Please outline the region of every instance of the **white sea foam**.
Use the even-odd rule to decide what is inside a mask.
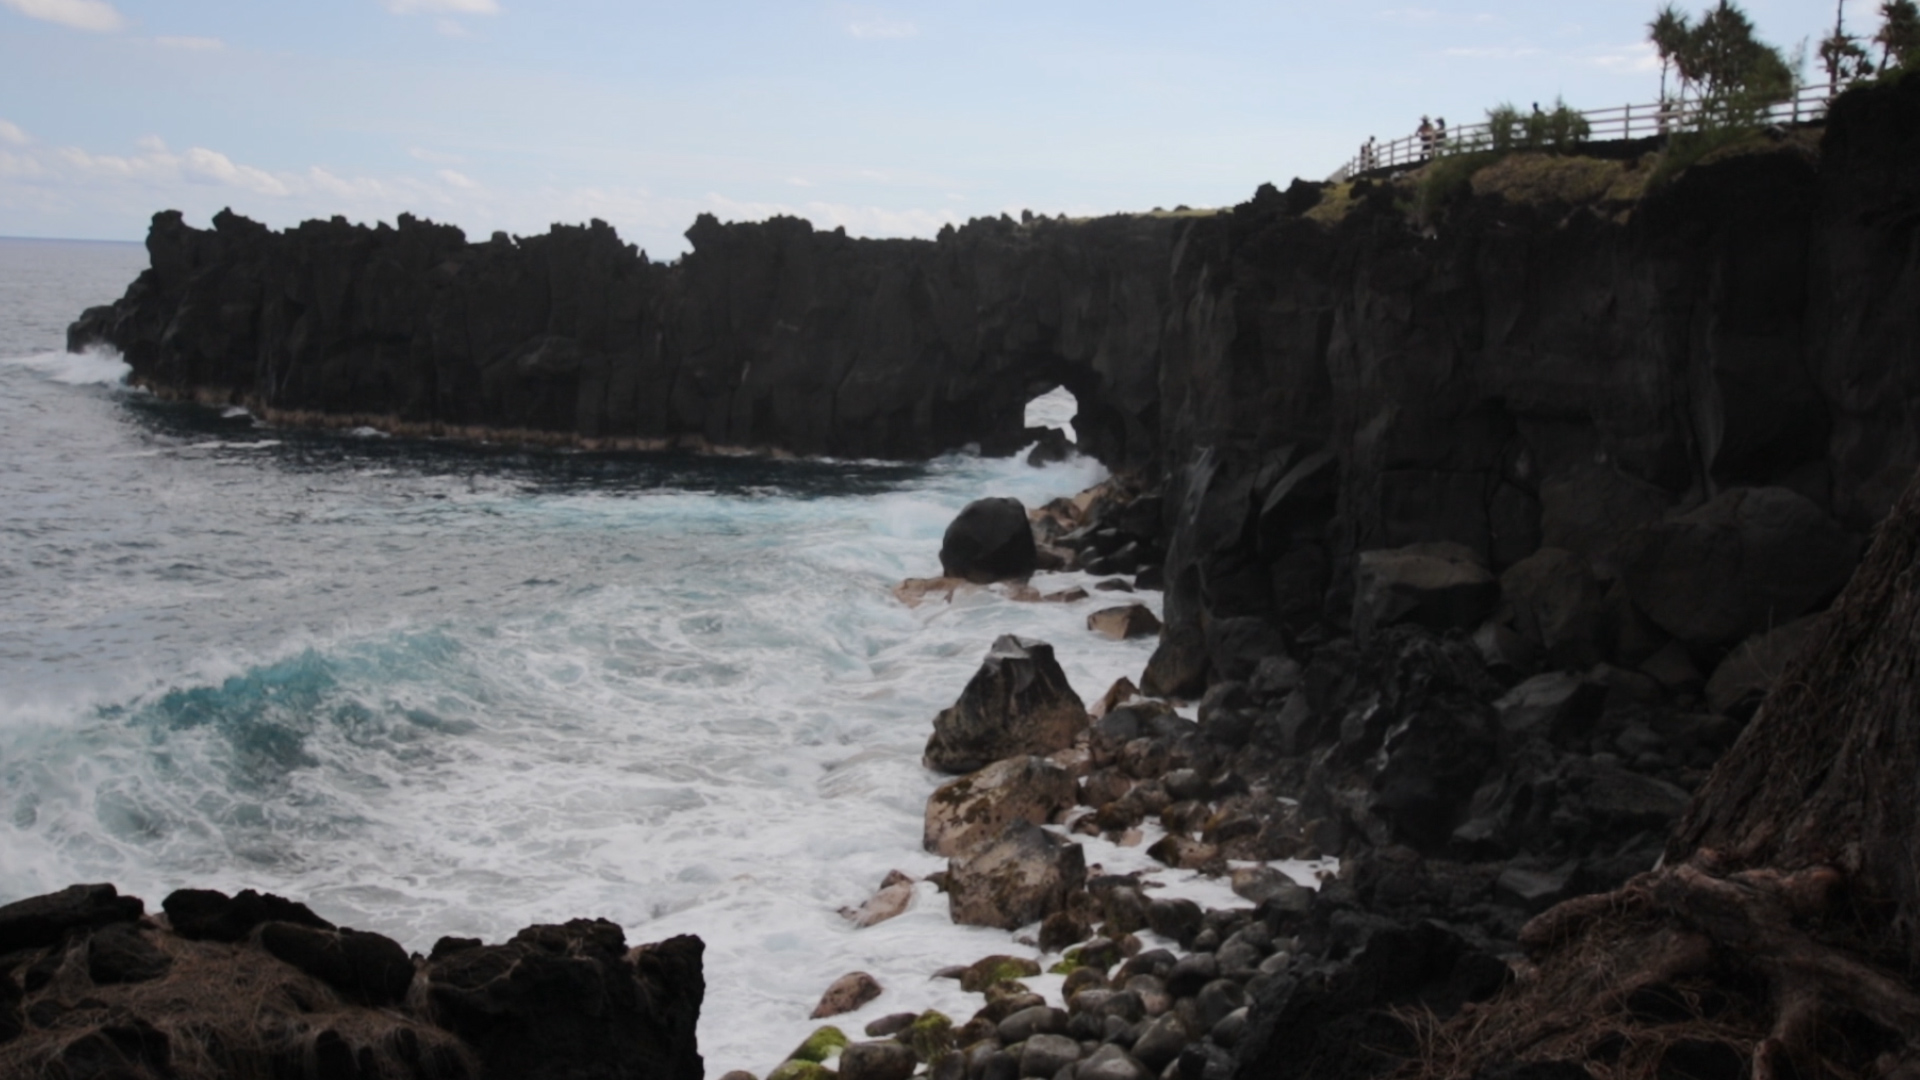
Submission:
[[[696,932],[709,944],[701,1040],[709,1071],[768,1070],[815,1025],[806,1017],[823,988],[847,970],[871,971],[887,993],[842,1023],[851,1031],[879,1013],[938,1006],[963,1020],[979,1002],[931,971],[991,952],[1026,952],[1006,933],[951,925],[941,895],[924,883],[906,916],[856,932],[835,912],[864,901],[892,868],[921,877],[945,864],[919,849],[925,797],[940,780],[918,764],[934,713],[951,703],[1001,632],[1051,641],[1074,687],[1089,700],[1144,667],[1152,642],[1110,642],[1088,633],[1083,620],[1113,594],[1067,604],[1019,604],[986,590],[907,609],[889,591],[901,578],[937,574],[940,532],[969,499],[1007,493],[1033,505],[1096,483],[1105,473],[1086,458],[1044,468],[958,456],[859,492],[807,487],[808,466],[742,465],[765,474],[750,484],[540,484],[476,458],[424,470],[389,456],[311,463],[301,442],[103,434],[74,455],[38,462],[0,565],[0,677],[19,691],[0,704],[0,903],[83,880],[110,880],[154,904],[178,886],[264,889],[300,898],[334,921],[386,933],[423,952],[440,933],[501,939],[531,922],[604,915],[639,941]],[[1142,851],[1093,842],[1089,860],[1115,870],[1151,869],[1166,891],[1217,906],[1241,903],[1221,883],[1155,867]],[[351,454],[388,455],[397,441],[340,440]],[[1095,580],[1073,573],[1036,579],[1044,591]]]
[[[96,347],[78,353],[60,352],[46,352],[11,358],[0,358],[0,364],[29,369],[55,382],[73,386],[94,385],[119,386],[124,384],[131,369],[115,350]]]

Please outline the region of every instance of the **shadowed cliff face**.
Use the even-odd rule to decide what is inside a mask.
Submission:
[[[90,312],[71,332],[74,345],[103,340],[122,350],[140,381],[161,390],[230,396],[273,410],[381,419],[436,429],[501,429],[589,439],[674,441],[854,457],[924,458],[971,443],[1012,450],[1021,442],[1024,407],[1036,388],[1065,384],[1080,396],[1082,444],[1110,462],[1152,464],[1159,314],[1167,305],[1170,221],[1119,217],[1082,225],[981,220],[935,241],[858,241],[788,218],[729,226],[703,216],[688,233],[695,250],[672,267],[651,262],[602,224],[554,228],[544,236],[468,244],[458,230],[403,217],[396,228],[313,222],[280,234],[228,213],[202,232],[171,211],[156,216],[148,243],[153,265],[115,306]]]
[[[1638,530],[1737,487],[1785,488],[1856,532],[1882,517],[1920,454],[1914,406],[1920,369],[1920,80],[1841,98],[1818,153],[1781,147],[1698,166],[1633,206],[1522,203],[1464,193],[1425,225],[1408,214],[1405,192],[1377,184],[1331,227],[1303,216],[1317,195],[1305,184],[1206,218],[1131,216],[1080,222],[980,220],[931,241],[855,240],[790,219],[727,226],[703,216],[688,233],[694,251],[673,266],[651,263],[600,224],[469,245],[457,230],[403,218],[396,228],[312,222],[282,234],[225,214],[206,232],[159,214],[148,242],[154,263],[117,305],[87,312],[69,338],[118,346],[142,382],[163,390],[243,400],[280,412],[567,438],[756,447],[841,456],[922,457],[971,443],[1002,452],[1020,444],[1023,406],[1036,390],[1063,383],[1077,395],[1082,449],[1168,486],[1168,629],[1187,688],[1222,668],[1222,642],[1346,625],[1357,552],[1436,540],[1460,542],[1496,574],[1544,546],[1574,551],[1608,588],[1627,574]]]

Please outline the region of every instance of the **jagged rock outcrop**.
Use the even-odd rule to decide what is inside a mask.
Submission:
[[[501,946],[444,938],[429,959],[413,956],[382,935],[334,927],[300,903],[247,891],[234,898],[209,890],[181,890],[166,898],[164,922],[146,916],[144,903],[107,885],[82,885],[0,907],[0,1075],[23,1078],[89,1076],[191,1080],[260,1075],[478,1080],[574,1076],[660,1080],[698,1080],[703,1073],[695,1029],[704,993],[700,939],[685,936],[629,949],[620,928],[601,919],[529,927]]]

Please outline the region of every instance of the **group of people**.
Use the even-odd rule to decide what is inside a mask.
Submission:
[[[1447,126],[1444,117],[1433,119],[1423,115],[1416,133],[1419,142],[1421,155],[1419,160],[1429,160],[1446,147],[1447,140]],[[1375,137],[1371,136],[1360,148],[1357,173],[1364,173],[1382,165]]]

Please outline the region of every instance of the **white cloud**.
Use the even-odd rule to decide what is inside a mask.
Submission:
[[[1446,24],[1463,24],[1486,25],[1497,21],[1491,13],[1450,13],[1428,8],[1404,7],[1380,10],[1374,14],[1374,21],[1397,25],[1422,27]]]
[[[1443,50],[1443,55],[1460,58],[1483,59],[1514,59],[1539,55],[1542,50],[1529,46],[1494,46],[1490,47],[1456,47]]]
[[[863,39],[902,39],[917,36],[918,27],[912,22],[881,17],[857,19],[847,25],[846,30],[853,37]]]
[[[236,164],[224,154],[196,146],[187,151],[184,164],[189,175],[195,179],[237,187],[260,194],[279,197],[292,193],[287,185],[266,171]]]
[[[401,15],[416,14],[436,14],[491,15],[500,13],[502,9],[496,0],[384,0],[386,6],[390,12]]]
[[[453,165],[465,163],[466,159],[462,156],[433,150],[421,147],[411,147],[408,151],[409,156],[425,163],[441,165]]]
[[[708,193],[705,207],[725,221],[753,221],[783,215],[805,218],[821,231],[843,226],[852,235],[876,237],[932,237],[945,224],[964,224],[964,219],[952,210],[904,209],[814,201],[797,205],[780,203],[734,200],[716,193]]]
[[[451,169],[441,169],[435,173],[442,181],[456,188],[464,190],[477,190],[480,186],[477,182],[463,174]]]
[[[1642,41],[1626,46],[1603,50],[1585,58],[1585,62],[1592,66],[1608,72],[1637,75],[1659,71],[1660,63],[1657,50],[1650,42]]]
[[[96,32],[109,32],[121,29],[126,21],[112,5],[101,0],[0,0],[1,4],[25,16],[81,30]]]
[[[220,38],[196,36],[162,36],[155,39],[155,43],[164,48],[188,51],[218,51],[224,49],[224,43]]]
[[[15,145],[25,145],[31,141],[27,134],[19,126],[0,118],[0,142]]]
[[[167,148],[165,141],[157,135],[147,135],[136,139],[136,146],[151,153],[164,153]]]

